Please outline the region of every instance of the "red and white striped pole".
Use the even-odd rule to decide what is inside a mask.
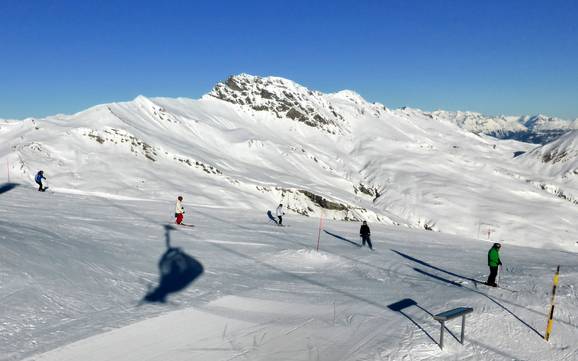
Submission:
[[[322,231],[323,225],[323,215],[321,212],[320,219],[320,220],[318,232],[318,237],[316,250],[319,251],[320,241],[321,229]]]

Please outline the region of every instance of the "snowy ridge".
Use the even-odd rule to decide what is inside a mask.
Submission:
[[[379,222],[476,237],[481,224],[493,224],[498,231],[493,235],[519,244],[574,249],[578,231],[553,221],[559,214],[571,220],[577,213],[576,205],[570,202],[560,207],[558,193],[574,195],[578,185],[548,176],[538,165],[529,169],[516,154],[531,150],[533,145],[507,140],[502,141],[470,132],[444,118],[415,109],[390,110],[380,104],[369,103],[353,91],[323,94],[278,77],[263,78],[242,74],[217,85],[211,93],[199,100],[137,97],[132,101],[99,105],[75,114],[0,123],[0,161],[7,164],[13,180],[32,185],[35,172],[42,168],[55,192],[75,191],[129,198],[173,199],[178,193],[197,204],[267,211],[282,202],[292,214],[343,220]],[[540,198],[545,214],[532,213],[536,199]],[[291,109],[299,110],[303,117],[289,117]],[[506,176],[500,170],[505,168],[517,176]],[[533,186],[534,182],[549,185],[544,189]]]
[[[555,140],[551,142],[536,148],[520,157],[520,160],[528,164],[533,163],[534,166],[549,170],[550,175],[554,177],[567,178],[571,177],[575,178],[578,177],[578,130],[574,130],[567,133]]]
[[[340,132],[344,130],[343,118],[326,99],[322,93],[310,90],[289,80],[278,77],[267,77],[263,78],[246,74],[241,74],[237,76],[232,76],[222,83],[218,83],[208,95],[235,104],[245,105],[257,111],[266,111],[274,114],[280,118],[287,118],[298,121],[313,127],[318,127],[331,133]]]

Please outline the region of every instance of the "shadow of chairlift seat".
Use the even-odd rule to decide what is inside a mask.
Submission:
[[[171,293],[175,293],[183,290],[201,275],[204,271],[202,264],[179,248],[173,248],[171,247],[163,254],[159,262],[159,268],[160,276],[159,285],[154,289],[148,292],[143,299],[144,302],[156,302],[165,303],[167,296]]]

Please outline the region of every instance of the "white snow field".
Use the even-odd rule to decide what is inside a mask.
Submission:
[[[166,221],[171,221],[172,202],[121,200],[75,194],[38,192],[22,185],[0,195],[0,271],[2,278],[0,293],[0,360],[54,361],[157,360],[574,360],[578,358],[578,267],[575,254],[557,250],[538,249],[505,244],[501,250],[504,267],[499,283],[505,288],[492,289],[475,281],[484,281],[487,274],[486,260],[490,242],[397,226],[371,224],[375,252],[357,246],[359,223],[328,220],[321,234],[320,251],[315,251],[320,220],[297,215],[286,216],[287,228],[268,224],[264,212],[204,206],[186,202],[186,220],[196,227],[168,230],[169,243],[202,264],[204,272],[179,292],[169,293],[165,303],[142,303],[143,297],[159,284],[159,261],[167,249]],[[431,315],[458,306],[474,307],[474,313],[467,316],[464,346],[446,332],[444,350],[438,348],[439,325]],[[555,266],[561,265],[560,285],[557,292],[554,330],[549,343],[543,340]],[[408,299],[418,303],[399,312],[388,309],[389,305]],[[177,258],[163,264],[165,271],[188,264]],[[447,322],[448,331],[459,338],[460,320]]]
[[[466,118],[445,112],[429,113],[407,108],[394,110],[369,102],[350,90],[326,95],[282,78],[241,74],[220,83],[200,100],[138,97],[133,101],[99,105],[76,114],[0,122],[0,360],[411,360],[578,360],[577,316],[578,248],[578,131],[571,131],[544,146],[488,137],[467,131],[472,124],[496,125],[471,114]],[[468,316],[465,346],[448,334],[443,351],[437,345],[439,326],[430,315],[458,306],[474,307],[474,313]],[[505,266],[500,282],[505,288],[489,289],[476,281],[485,281],[487,252],[493,241],[501,241]],[[562,265],[553,336],[548,344],[543,339],[555,266]],[[170,229],[177,195],[183,195],[187,221],[196,227]],[[376,251],[357,247],[360,220],[369,221]],[[285,204],[287,228],[267,224],[266,211]],[[43,168],[50,190],[37,193],[33,175]],[[549,129],[560,120],[536,119],[544,136],[551,136],[561,129]],[[326,219],[319,252],[315,251],[321,215]],[[398,312],[387,307],[398,302],[415,305]],[[458,337],[460,320],[453,320],[447,326]]]
[[[404,225],[479,239],[489,228],[491,237],[522,245],[577,251],[578,230],[571,221],[578,216],[578,173],[568,168],[563,177],[553,177],[550,164],[536,157],[512,157],[517,152],[526,152],[538,147],[532,144],[497,139],[463,130],[452,121],[413,109],[390,110],[379,104],[368,103],[352,91],[324,94],[310,90],[286,79],[273,77],[263,78],[242,74],[217,85],[213,91],[199,100],[137,97],[134,101],[100,105],[71,116],[65,115],[0,123],[0,163],[14,182],[33,185],[34,174],[40,169],[44,170],[50,186],[59,192],[114,196],[123,198],[174,199],[180,193],[200,204],[266,210],[282,200],[290,212],[315,216],[325,209],[331,219],[357,220]],[[563,163],[575,168],[578,142],[567,141],[560,144],[569,156],[553,166],[558,167]]]

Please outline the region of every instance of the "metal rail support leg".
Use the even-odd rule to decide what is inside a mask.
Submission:
[[[440,323],[441,325],[440,340],[440,344],[439,342],[440,349],[443,349],[443,345],[444,333],[445,324],[442,320]]]
[[[440,340],[439,345],[440,349],[443,349],[443,338],[444,334],[445,322],[452,319],[457,318],[461,316],[462,318],[461,338],[459,342],[463,345],[464,340],[465,328],[465,316],[468,314],[473,312],[473,308],[463,307],[459,307],[454,309],[450,310],[434,315],[433,314],[433,318],[441,324],[440,335]]]
[[[466,317],[465,313],[462,317],[462,321],[461,334],[461,340],[460,342],[463,346],[464,340],[465,324],[465,315]]]

